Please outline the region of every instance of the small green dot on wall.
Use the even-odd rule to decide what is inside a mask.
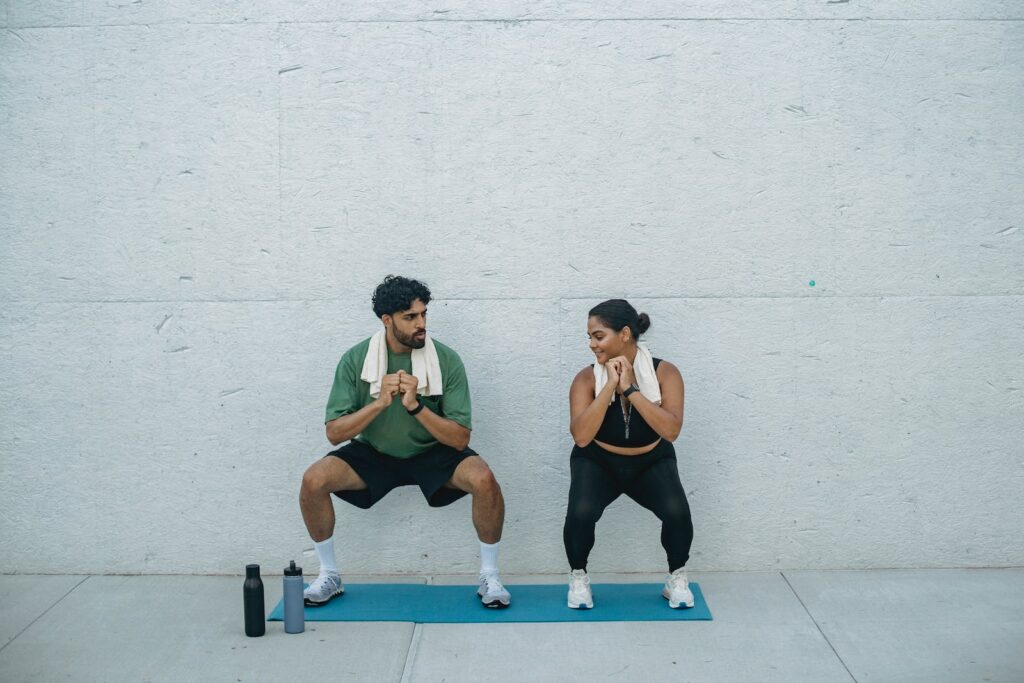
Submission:
[[[810,280],[809,282],[809,286],[812,287],[814,287],[816,283],[814,280]]]

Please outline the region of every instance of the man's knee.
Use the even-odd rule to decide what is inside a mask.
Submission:
[[[321,468],[317,468],[318,463],[308,467],[303,476],[301,487],[303,493],[320,493],[326,484],[326,477]]]
[[[344,474],[352,468],[342,460],[333,458],[330,460],[322,459],[309,467],[305,472],[302,479],[302,492],[312,494],[329,493],[339,488],[338,479],[348,479]]]
[[[500,486],[490,468],[482,460],[468,473],[467,480],[471,493],[475,495],[495,495],[500,494]]]

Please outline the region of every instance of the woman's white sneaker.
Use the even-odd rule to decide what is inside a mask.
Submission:
[[[571,570],[570,577],[567,601],[568,607],[574,609],[589,609],[593,608],[593,602],[589,576],[585,570]]]
[[[692,608],[694,604],[694,597],[689,587],[686,571],[684,568],[680,568],[668,575],[662,594],[669,602],[669,606],[674,609],[683,608]]]

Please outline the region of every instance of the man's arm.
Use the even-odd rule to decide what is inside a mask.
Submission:
[[[381,405],[379,400],[376,400],[356,412],[337,418],[325,424],[327,438],[333,446],[352,439],[364,430],[379,414],[385,410],[386,406]]]
[[[345,441],[350,440],[362,432],[376,417],[390,406],[395,395],[399,390],[399,374],[384,375],[382,380],[381,391],[379,397],[356,412],[341,416],[325,424],[327,438],[332,445],[337,445]]]
[[[470,430],[454,421],[440,416],[425,407],[414,416],[437,441],[460,451],[468,447],[471,434]],[[417,393],[418,380],[416,376],[399,371],[399,381],[403,405],[408,411],[415,410],[419,404]]]

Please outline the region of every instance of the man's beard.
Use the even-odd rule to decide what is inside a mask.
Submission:
[[[425,335],[422,340],[416,339],[414,335],[403,335],[397,328],[392,328],[393,334],[396,340],[403,345],[415,349],[419,349],[425,347]]]

